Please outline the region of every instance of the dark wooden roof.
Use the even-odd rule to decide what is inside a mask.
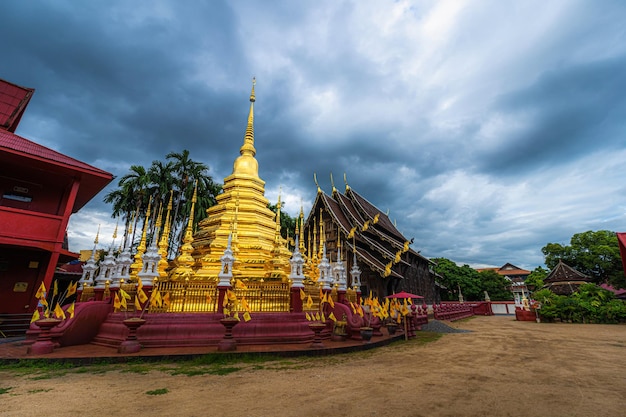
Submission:
[[[544,280],[544,283],[571,282],[589,282],[591,281],[590,277],[578,271],[562,262],[560,259],[556,267],[552,270]]]
[[[391,222],[386,214],[381,211],[363,197],[347,187],[345,195],[335,190],[331,196],[319,190],[311,211],[306,221],[308,228],[318,227],[319,213],[320,207],[324,210],[338,228],[347,247],[351,250],[356,252],[358,258],[365,263],[373,270],[384,276],[386,265],[393,261],[390,277],[403,278],[397,271],[397,267],[402,265],[406,266],[410,265],[405,258],[409,256],[417,257],[427,262],[432,262],[417,252],[411,249],[403,254],[399,262],[395,263],[396,253],[404,248],[405,242],[410,242],[396,228]],[[356,226],[354,239],[346,240],[350,232]],[[367,222],[368,227],[365,231],[362,229]]]

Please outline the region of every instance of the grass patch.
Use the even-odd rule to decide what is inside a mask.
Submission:
[[[4,388],[0,388],[0,394],[5,394],[9,392],[13,387],[8,387]]]
[[[162,388],[158,389],[149,391],[146,392],[147,395],[163,395],[168,393],[170,391],[166,388]]]
[[[29,390],[28,392],[29,394],[33,394],[43,392],[47,392],[52,391],[52,388],[46,389],[45,389],[41,388],[43,389],[39,389]]]

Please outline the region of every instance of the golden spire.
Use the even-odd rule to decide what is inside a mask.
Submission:
[[[134,257],[134,261],[131,267],[131,271],[130,275],[132,280],[136,282],[138,272],[142,270],[143,266],[143,255],[146,250],[146,241],[147,229],[151,213],[151,209],[152,197],[150,197],[148,206],[147,211],[145,216],[141,240],[137,248],[137,251]]]
[[[249,175],[254,177],[258,177],[258,163],[255,158],[256,150],[254,146],[254,106],[255,98],[254,87],[256,83],[255,78],[253,78],[253,84],[249,102],[251,102],[246,130],[244,137],[244,142],[240,149],[240,155],[236,160],[233,167],[233,174],[240,174]]]
[[[191,266],[195,262],[191,254],[193,250],[192,241],[193,243],[193,227],[195,207],[197,200],[197,181],[196,179],[188,223],[185,232],[181,253],[176,259],[177,266],[170,274],[173,280],[181,280],[192,277],[193,273]]]
[[[299,242],[299,250],[302,255],[302,256],[307,257],[305,256],[307,252],[305,248],[304,233],[304,216],[302,202],[301,204],[301,208],[300,213],[298,218],[299,230],[299,236],[298,234]]]
[[[323,218],[322,208],[320,208],[320,214],[319,229],[320,227],[319,234],[320,234],[319,239],[319,254],[318,256],[321,260],[322,256],[322,251],[325,243],[325,239]]]
[[[345,171],[344,173],[344,177],[345,189],[347,192],[350,188],[347,182],[347,179]]]
[[[332,173],[331,171],[330,175],[330,179],[332,188],[332,192],[333,194],[337,192],[336,188],[335,187],[333,178]]]
[[[170,190],[170,196],[169,201],[167,207],[165,222],[163,226],[163,230],[159,241],[158,248],[158,252],[160,255],[160,259],[158,263],[158,270],[160,278],[166,278],[167,276],[166,271],[169,265],[167,261],[169,245],[170,224],[170,217],[173,206],[173,190]]]
[[[94,245],[97,245],[98,244],[100,228],[101,225],[99,223],[96,236],[94,241]]]
[[[281,197],[282,187],[279,187],[279,192],[277,205],[276,220],[276,224],[275,241],[279,243],[281,234],[280,235],[281,227]]]

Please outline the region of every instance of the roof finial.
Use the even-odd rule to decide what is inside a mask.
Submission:
[[[252,88],[250,96],[250,107],[247,126],[244,138],[244,143],[240,149],[240,154],[242,155],[246,154],[254,157],[256,153],[254,146],[254,113],[255,91],[256,78],[253,78],[252,84]]]
[[[319,185],[317,179],[315,171],[314,173],[314,181],[317,187],[317,192],[320,193],[321,193],[321,189]]]
[[[350,188],[347,182],[347,179],[345,171],[344,174],[344,178],[345,188],[347,192]]]
[[[333,194],[337,192],[336,188],[335,187],[333,178],[332,173],[331,171],[330,175],[330,179],[332,188],[332,192]]]

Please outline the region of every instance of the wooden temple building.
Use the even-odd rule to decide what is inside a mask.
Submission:
[[[309,243],[308,258],[314,266],[321,255],[322,248],[325,244],[331,263],[337,261],[337,253],[347,265],[346,269],[351,269],[356,261],[361,272],[360,287],[361,293],[381,297],[404,291],[424,297],[427,303],[437,302],[437,293],[434,273],[432,269],[433,262],[411,248],[412,239],[408,239],[399,231],[386,214],[349,186],[346,181],[345,192],[341,194],[333,185],[332,194],[325,194],[318,185],[317,195],[311,211],[304,224],[304,241]],[[353,284],[349,281],[348,288]]]
[[[558,264],[555,266],[544,280],[544,287],[549,289],[556,294],[561,295],[570,295],[578,290],[579,286],[583,284],[592,282],[592,278],[565,264],[562,260],[559,260]]]

